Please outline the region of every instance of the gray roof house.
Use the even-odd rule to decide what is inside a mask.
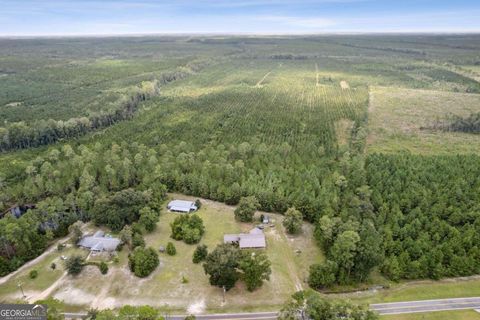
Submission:
[[[95,252],[101,252],[106,251],[110,252],[115,250],[120,243],[120,239],[109,236],[105,236],[104,231],[98,231],[92,236],[85,236],[79,241],[78,246],[89,249]]]
[[[259,248],[266,248],[266,239],[263,231],[258,228],[254,228],[247,234],[243,233],[237,234],[224,234],[224,243],[238,243],[240,249]]]
[[[192,201],[178,200],[174,200],[169,202],[167,206],[168,210],[169,210],[173,212],[178,212],[189,213],[198,209],[196,205]]]

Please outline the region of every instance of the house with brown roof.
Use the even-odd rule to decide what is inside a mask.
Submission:
[[[253,228],[249,233],[231,234],[224,234],[224,243],[238,244],[240,249],[249,249],[266,248],[266,240],[264,232],[258,228]]]

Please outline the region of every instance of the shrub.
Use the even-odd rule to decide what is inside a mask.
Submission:
[[[105,275],[106,274],[108,273],[109,268],[107,264],[103,261],[102,261],[99,266],[100,272]]]
[[[200,199],[196,199],[195,203],[195,207],[196,205],[197,209],[200,209],[202,205],[202,201],[201,203]]]
[[[145,241],[141,233],[135,233],[132,238],[132,246],[133,248],[140,247],[145,247]]]
[[[76,275],[80,274],[84,266],[84,261],[82,257],[78,255],[74,255],[67,259],[65,263],[65,266],[67,270],[67,273],[71,275]]]
[[[195,250],[193,254],[193,258],[192,259],[193,263],[199,263],[204,260],[205,260],[208,254],[208,250],[206,245],[198,245]]]
[[[159,312],[155,308],[146,305],[142,306],[135,306],[125,305],[119,309],[118,317],[109,317],[108,315],[105,317],[100,317],[103,319],[116,319],[149,320],[158,320],[163,318],[159,316]]]
[[[336,274],[338,270],[337,264],[333,261],[328,260],[323,264],[314,264],[310,266],[310,270],[308,279],[308,283],[310,287],[316,289],[320,289],[331,286],[335,283],[336,279]]]
[[[168,243],[166,247],[166,253],[171,256],[176,255],[176,249],[173,243],[172,242],[168,242]]]
[[[37,278],[38,274],[38,271],[36,270],[31,270],[29,274],[29,278],[32,279],[33,279]]]
[[[56,264],[54,263],[53,262],[50,266],[51,269],[54,270],[56,269]]]

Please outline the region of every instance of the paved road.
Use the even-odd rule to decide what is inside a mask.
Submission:
[[[450,299],[428,300],[401,302],[375,304],[371,304],[370,308],[382,315],[410,313],[428,312],[469,309],[480,309],[480,297],[474,297],[470,298],[456,298]],[[196,320],[272,320],[277,318],[278,312],[258,312],[256,313],[240,313],[218,314],[213,314],[197,315]],[[65,313],[65,317],[68,319],[79,319],[85,317],[87,313]],[[183,320],[186,315],[161,315],[166,316],[166,320]]]
[[[370,308],[376,311],[381,315],[409,313],[427,312],[468,309],[480,309],[480,297],[473,297],[471,298],[458,298],[450,299],[428,300],[390,303],[372,304],[371,303]]]
[[[266,320],[277,319],[278,313],[276,312],[259,312],[255,313],[240,313],[218,314],[214,314],[196,315],[196,319],[201,320],[255,320],[257,319],[262,320]],[[183,320],[185,317],[185,315],[174,315],[168,316],[166,320]]]
[[[240,313],[218,314],[214,314],[196,315],[196,320],[270,320],[277,319],[278,312],[258,312],[256,313]],[[65,313],[65,318],[70,319],[80,319],[86,316],[86,313]],[[166,317],[166,320],[183,320],[187,315],[168,315],[160,314]]]

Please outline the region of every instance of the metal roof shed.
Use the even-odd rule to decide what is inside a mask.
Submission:
[[[170,211],[187,213],[198,210],[194,203],[190,201],[180,200],[173,200],[168,203],[167,207]]]
[[[250,234],[246,235],[241,235],[240,238],[239,245],[240,249],[253,248],[265,248],[266,246],[265,236],[262,234]]]

